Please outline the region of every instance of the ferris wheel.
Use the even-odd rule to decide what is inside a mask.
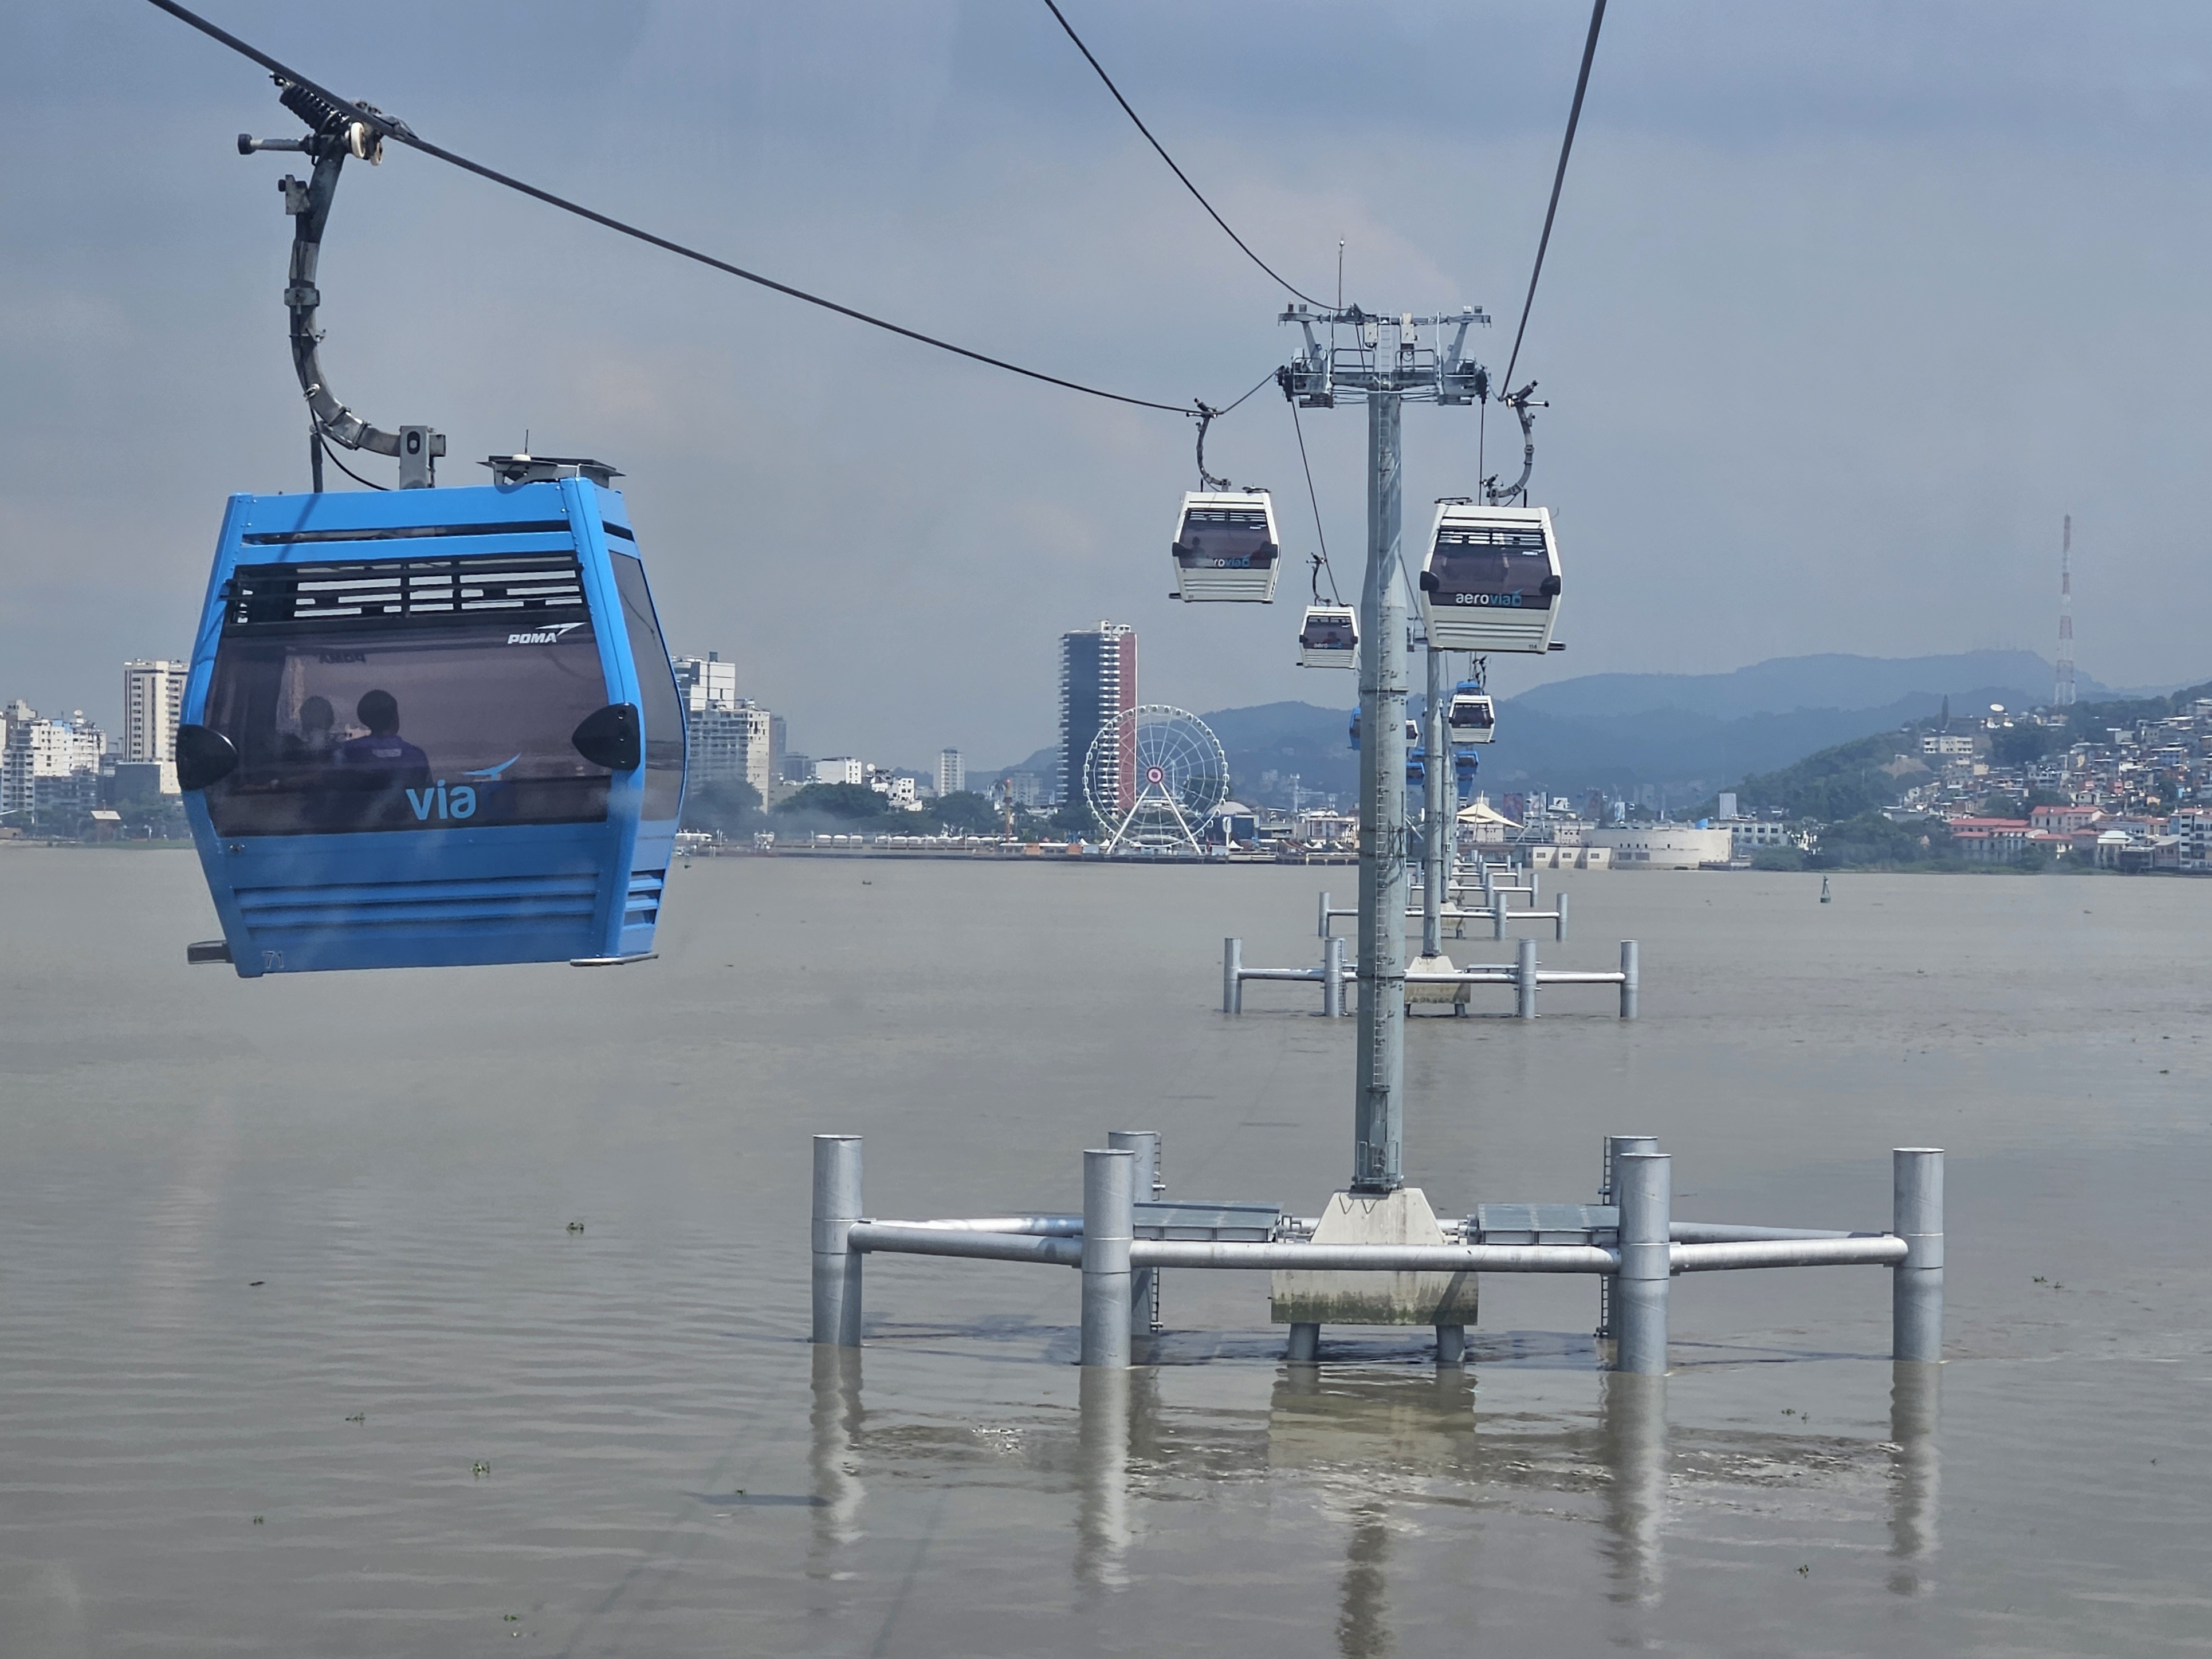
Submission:
[[[1229,771],[1225,753],[1215,733],[1195,715],[1172,706],[1148,704],[1125,710],[1101,726],[1086,755],[1083,777],[1086,802],[1107,836],[1107,851],[1144,850],[1203,852],[1199,830],[1228,798]]]

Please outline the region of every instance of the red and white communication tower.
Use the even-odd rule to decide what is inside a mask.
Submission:
[[[2073,706],[2076,699],[2076,681],[2074,653],[2070,585],[2070,514],[2064,517],[2062,541],[2062,574],[2058,645],[2057,657],[2054,707]]]

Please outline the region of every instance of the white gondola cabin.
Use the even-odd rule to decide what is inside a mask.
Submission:
[[[1446,710],[1451,743],[1455,750],[1466,744],[1491,743],[1494,740],[1496,717],[1492,698],[1465,683],[1455,692]]]
[[[1480,505],[1463,501],[1440,501],[1419,580],[1419,604],[1431,648],[1486,653],[1506,652],[1540,653],[1550,649],[1559,608],[1561,568],[1549,509]]]
[[[1355,613],[1350,607],[1315,605],[1306,608],[1299,637],[1297,661],[1301,666],[1356,669],[1358,665],[1358,634]]]
[[[1269,495],[1265,490],[1186,493],[1171,552],[1176,572],[1176,597],[1186,601],[1272,602],[1280,564],[1280,549]]]

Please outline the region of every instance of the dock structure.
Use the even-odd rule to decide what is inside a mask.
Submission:
[[[1535,939],[1523,938],[1518,941],[1516,962],[1427,969],[1416,963],[1402,974],[1407,1000],[1450,1002],[1455,1013],[1468,1012],[1474,987],[1497,985],[1515,988],[1515,1017],[1528,1021],[1537,1018],[1536,994],[1541,986],[1606,986],[1617,988],[1620,1019],[1638,1018],[1640,998],[1640,946],[1637,940],[1620,941],[1620,969],[1605,970],[1552,969],[1540,968]],[[1318,983],[1322,988],[1322,1014],[1340,1018],[1348,1012],[1346,985],[1356,982],[1346,966],[1342,937],[1327,938],[1322,963],[1312,968],[1261,968],[1244,965],[1242,939],[1231,936],[1224,939],[1222,1012],[1233,1016],[1243,1012],[1243,987],[1248,981]]]
[[[1553,924],[1555,942],[1565,941],[1570,897],[1564,890],[1556,895],[1551,909],[1536,909],[1532,904],[1514,909],[1504,902],[1503,888],[1492,894],[1486,904],[1474,908],[1449,902],[1438,907],[1436,921],[1440,928],[1449,927],[1451,938],[1464,939],[1466,925],[1471,921],[1489,924],[1492,939],[1505,939],[1509,923],[1515,921],[1548,921]],[[1324,890],[1319,895],[1318,933],[1325,939],[1334,936],[1334,923],[1341,919],[1358,920],[1357,908],[1334,906],[1332,893]],[[1426,926],[1429,920],[1425,908],[1409,907],[1406,913],[1407,923]]]
[[[848,1348],[862,1344],[863,1259],[869,1255],[908,1255],[1049,1265],[1079,1270],[1080,1364],[1117,1370],[1131,1364],[1133,1338],[1157,1327],[1147,1310],[1158,1274],[1169,1270],[1267,1269],[1277,1273],[1273,1316],[1291,1327],[1286,1355],[1295,1364],[1315,1362],[1330,1298],[1344,1298],[1346,1323],[1412,1322],[1404,1312],[1384,1318],[1335,1281],[1342,1275],[1385,1274],[1427,1282],[1409,1291],[1403,1307],[1433,1316],[1440,1364],[1461,1363],[1477,1273],[1534,1273],[1593,1275],[1609,1288],[1599,1333],[1611,1346],[1611,1370],[1660,1376],[1668,1370],[1668,1313],[1673,1278],[1685,1273],[1804,1267],[1885,1266],[1893,1271],[1893,1359],[1931,1364],[1942,1358],[1943,1239],[1942,1149],[1902,1147],[1893,1152],[1893,1218],[1887,1231],[1849,1232],[1674,1220],[1670,1159],[1650,1136],[1611,1138],[1607,1153],[1612,1204],[1480,1204],[1465,1219],[1437,1219],[1419,1191],[1401,1187],[1387,1194],[1337,1194],[1336,1207],[1395,1208],[1382,1227],[1434,1232],[1437,1243],[1340,1242],[1328,1217],[1300,1219],[1270,1204],[1172,1202],[1135,1196],[1158,1158],[1157,1132],[1116,1132],[1123,1145],[1084,1152],[1084,1212],[914,1221],[872,1219],[864,1215],[861,1139],[844,1134],[814,1137],[812,1340]]]

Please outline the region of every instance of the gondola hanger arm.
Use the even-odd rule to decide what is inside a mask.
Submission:
[[[1194,398],[1194,417],[1198,422],[1196,438],[1196,464],[1202,490],[1215,493],[1229,493],[1236,488],[1231,482],[1210,474],[1206,468],[1204,450],[1210,423],[1224,411],[1208,405],[1200,399]]]
[[[1533,410],[1549,407],[1548,402],[1534,400],[1531,397],[1538,383],[1533,380],[1517,392],[1503,395],[1498,400],[1514,411],[1524,437],[1523,470],[1515,483],[1502,489],[1498,488],[1495,475],[1482,480],[1484,493],[1489,505],[1501,505],[1512,501],[1516,495],[1523,498],[1533,471]]]

